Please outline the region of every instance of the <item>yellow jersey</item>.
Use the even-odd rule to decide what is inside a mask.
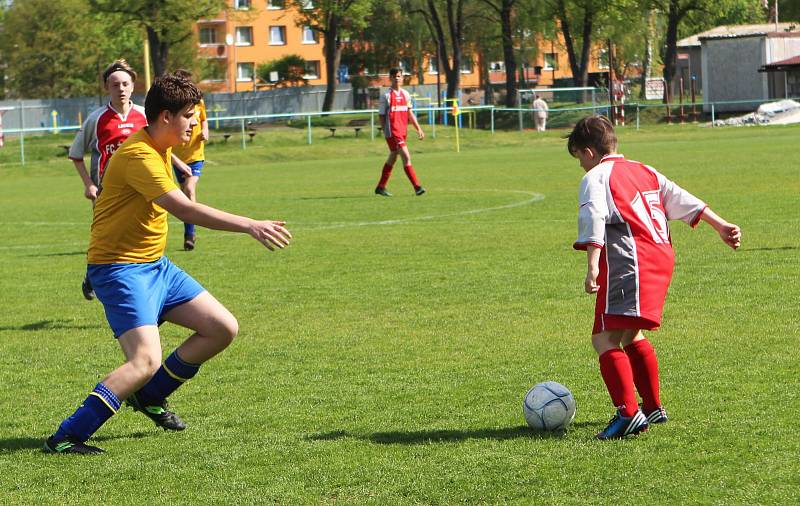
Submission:
[[[190,140],[186,143],[178,145],[173,148],[173,153],[184,162],[188,164],[194,162],[204,160],[204,142],[201,137],[202,129],[202,122],[207,120],[206,109],[203,99],[195,108],[195,117],[197,124],[193,129]]]
[[[97,199],[94,211],[88,255],[88,264],[137,263],[153,262],[162,257],[166,244],[168,225],[166,211],[152,201],[168,192],[178,188],[173,180],[171,162],[171,149],[159,153],[146,129],[141,129],[130,136],[117,150],[111,158],[101,182],[102,189]]]

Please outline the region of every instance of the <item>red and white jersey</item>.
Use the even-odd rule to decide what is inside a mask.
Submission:
[[[601,253],[598,304],[608,314],[641,317],[660,323],[662,310],[674,265],[674,254],[667,220],[681,220],[692,226],[696,226],[706,205],[701,201],[649,166],[633,161],[625,160],[622,155],[607,155],[585,175],[580,184],[579,201],[578,240],[573,244],[574,249],[585,250],[590,244],[603,249]]]
[[[401,138],[406,138],[409,116],[412,109],[410,95],[405,89],[400,89],[396,91],[391,88],[381,96],[379,107],[379,115],[384,116],[383,130],[386,138],[394,137]]]
[[[134,104],[126,115],[119,114],[109,102],[107,106],[97,109],[89,115],[72,143],[69,153],[69,159],[82,161],[87,151],[91,151],[90,175],[95,184],[98,185],[108,164],[109,159],[121,144],[133,133],[147,125],[144,108]]]

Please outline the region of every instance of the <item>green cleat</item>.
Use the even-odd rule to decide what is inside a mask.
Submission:
[[[72,436],[67,436],[58,440],[55,440],[53,435],[45,441],[43,451],[47,453],[60,454],[71,454],[92,455],[104,453],[102,449],[97,447],[88,445]]]
[[[139,400],[135,393],[126,400],[126,404],[135,410],[143,413],[157,425],[165,430],[178,431],[184,430],[187,426],[183,420],[176,414],[169,409],[166,399],[159,405],[143,405]]]

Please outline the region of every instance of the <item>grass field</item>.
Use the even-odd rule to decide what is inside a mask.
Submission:
[[[438,138],[410,142],[416,169],[429,193],[415,198],[399,166],[390,184],[391,200],[371,194],[385,154],[384,142],[317,130],[314,145],[305,147],[303,130],[264,131],[244,152],[235,141],[209,146],[200,200],[241,214],[286,220],[296,239],[289,249],[272,254],[248,237],[202,230],[195,252],[181,252],[182,226],[173,221],[166,255],[194,276],[238,316],[241,330],[231,349],[205,365],[197,377],[173,395],[172,404],[191,426],[182,433],[163,433],[141,415],[125,408],[91,440],[108,452],[92,459],[41,454],[41,443],[121,358],[98,303],[80,297],[91,211],[70,162],[56,156],[58,140],[31,141],[31,163],[0,165],[0,271],[3,301],[0,322],[0,504],[328,504],[437,504],[472,503],[559,504],[797,504],[800,500],[799,369],[800,246],[800,167],[796,155],[800,127],[705,129],[675,126],[622,131],[620,152],[653,165],[744,229],[743,249],[731,252],[708,226],[672,225],[678,261],[661,331],[651,334],[662,368],[662,398],[672,419],[633,440],[600,443],[592,438],[613,414],[589,339],[594,299],[582,292],[586,256],[570,249],[576,234],[576,194],[582,171],[566,152],[560,131],[546,134],[463,132],[461,154],[453,153],[452,131],[440,130]],[[520,404],[528,387],[543,380],[557,380],[572,389],[578,404],[576,420],[564,438],[539,436],[525,427]],[[187,331],[166,324],[161,331],[165,354],[179,344]]]

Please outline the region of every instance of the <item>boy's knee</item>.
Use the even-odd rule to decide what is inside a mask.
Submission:
[[[214,330],[214,337],[215,337],[226,344],[226,346],[230,344],[238,334],[239,328],[239,324],[237,319],[231,314],[229,314],[224,317],[219,319]]]
[[[137,382],[145,381],[154,375],[160,366],[161,364],[161,358],[159,355],[151,354],[142,354],[144,355],[137,356],[130,360],[130,363],[133,367],[133,371],[136,376]]]

